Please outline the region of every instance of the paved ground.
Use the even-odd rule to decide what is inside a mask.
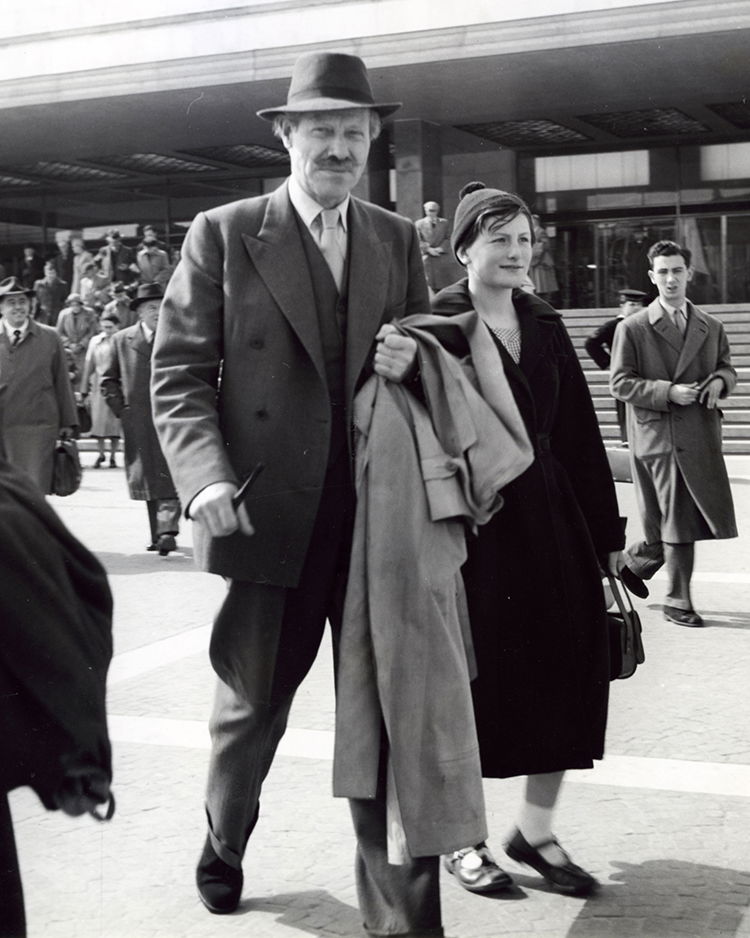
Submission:
[[[12,794],[25,888],[31,938],[285,938],[308,935],[353,937],[361,934],[352,874],[353,841],[346,804],[330,797],[332,700],[330,654],[327,644],[298,696],[287,733],[266,786],[260,822],[245,862],[246,894],[236,915],[212,917],[200,905],[193,886],[193,867],[203,839],[202,799],[208,744],[205,728],[213,682],[205,651],[211,616],[223,589],[219,580],[193,571],[189,528],[180,537],[181,553],[163,559],[144,552],[147,527],[145,506],[127,501],[122,470],[86,471],[81,491],[68,499],[51,499],[69,525],[101,558],[109,571],[116,600],[116,655],[110,678],[109,706],[118,811],[110,825],[45,812],[28,789]],[[750,711],[748,689],[750,639],[750,459],[728,459],[743,537],[699,546],[694,598],[709,627],[693,631],[665,623],[659,613],[664,581],[654,581],[651,598],[640,605],[648,660],[632,679],[613,685],[607,759],[591,773],[571,773],[565,789],[556,832],[575,857],[603,881],[601,894],[587,900],[557,896],[546,890],[538,878],[507,860],[518,887],[493,899],[463,893],[444,873],[443,906],[447,934],[456,938],[551,937],[750,938]],[[499,856],[519,798],[518,781],[486,782],[492,845]],[[617,486],[630,537],[638,536],[631,485]]]

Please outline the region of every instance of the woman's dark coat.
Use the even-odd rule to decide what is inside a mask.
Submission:
[[[500,356],[536,455],[530,468],[502,490],[506,505],[468,542],[468,558],[463,570],[479,673],[472,687],[484,777],[506,777],[587,767],[603,755],[608,699],[609,650],[599,559],[623,546],[624,538],[612,479],[586,381],[560,315],[538,297],[515,290],[513,300],[521,326],[521,360],[517,366],[498,341]],[[472,307],[465,280],[439,293],[432,311],[448,316]]]

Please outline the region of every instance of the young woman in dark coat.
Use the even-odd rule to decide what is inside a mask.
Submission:
[[[479,674],[472,687],[484,777],[527,776],[525,798],[505,851],[511,858],[534,867],[554,887],[566,893],[587,893],[597,886],[596,879],[572,862],[552,833],[553,813],[566,769],[589,769],[603,755],[608,699],[608,640],[601,568],[616,572],[622,562],[623,533],[613,484],[588,387],[561,316],[544,301],[520,289],[527,274],[534,239],[530,212],[519,197],[474,183],[464,188],[454,221],[452,240],[455,256],[466,269],[468,277],[438,293],[432,311],[447,316],[474,308],[496,340],[499,368],[503,366],[535,451],[535,460],[527,471],[503,490],[504,506],[468,543],[468,558],[463,571]],[[483,843],[445,857],[446,866],[469,891],[493,891],[511,884],[510,876],[499,868]]]

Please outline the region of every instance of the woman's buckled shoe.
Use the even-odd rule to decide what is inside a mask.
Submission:
[[[483,842],[475,846],[461,849],[445,856],[443,861],[446,870],[454,876],[462,887],[473,893],[491,893],[511,886],[513,882],[511,876],[499,867],[485,843]]]

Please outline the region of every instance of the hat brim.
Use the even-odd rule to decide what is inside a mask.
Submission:
[[[286,113],[303,113],[358,109],[374,110],[383,118],[392,114],[402,106],[402,102],[378,103],[369,104],[361,102],[335,98],[320,97],[298,102],[260,110],[255,113],[264,120],[272,121],[276,116]]]

